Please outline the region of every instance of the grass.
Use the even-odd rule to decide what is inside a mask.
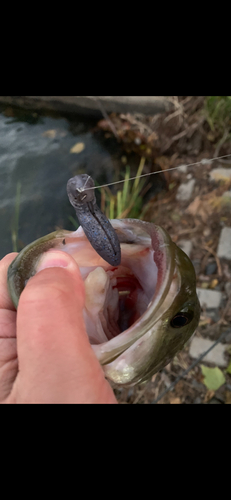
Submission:
[[[145,158],[141,158],[140,164],[137,171],[135,181],[128,181],[131,175],[129,165],[126,168],[124,177],[125,181],[122,185],[122,189],[117,191],[116,195],[113,195],[108,187],[101,188],[101,210],[109,219],[113,219],[117,218],[120,219],[128,217],[131,218],[140,218],[142,215],[143,197],[145,193],[150,188],[150,184],[144,189],[145,179],[138,177],[142,174],[145,162]]]
[[[231,96],[207,96],[205,102],[205,111],[206,117],[212,131],[217,131],[222,133],[226,130],[231,128]]]
[[[20,200],[21,187],[21,183],[17,181],[16,194],[15,205],[15,209],[13,218],[11,226],[11,234],[13,250],[15,252],[19,251],[18,250],[18,236],[19,220]]]

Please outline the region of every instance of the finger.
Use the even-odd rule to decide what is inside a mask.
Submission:
[[[72,403],[95,402],[107,402],[108,398],[112,402],[116,402],[110,386],[105,380],[103,371],[90,345],[83,318],[84,298],[84,285],[77,265],[72,257],[62,252],[50,251],[46,255],[40,267],[41,271],[30,279],[20,297],[17,318],[17,340],[19,364],[19,372],[14,389],[14,398],[30,403],[31,393],[37,402],[68,402]],[[67,266],[65,267],[49,267],[51,266]]]
[[[0,401],[3,401],[10,393],[18,371],[16,341],[16,312],[8,292],[7,283],[7,271],[10,264],[14,259],[18,253],[11,253],[4,257],[0,262]]]
[[[7,274],[8,268],[11,263],[18,254],[14,252],[5,256],[0,262],[0,309],[7,309],[14,310],[15,312],[15,308],[13,304],[8,291],[7,282]]]

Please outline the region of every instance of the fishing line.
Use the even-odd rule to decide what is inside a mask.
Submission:
[[[182,166],[188,167],[193,166],[204,165],[209,163],[213,161],[229,157],[231,157],[231,154],[226,154],[228,155],[225,155],[209,159],[202,159],[201,161],[192,163],[185,165],[181,165],[174,167],[157,171],[144,174],[126,179],[121,180],[97,186],[90,187],[85,189],[85,191],[95,189],[102,188],[110,186],[121,183],[124,183],[133,180],[148,176],[166,172],[182,168]]]

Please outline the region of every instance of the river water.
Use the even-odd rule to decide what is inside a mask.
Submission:
[[[13,250],[13,238],[16,233],[18,251],[30,242],[59,228],[73,230],[74,226],[69,217],[75,217],[75,213],[69,202],[66,192],[66,184],[69,178],[77,174],[87,173],[100,184],[115,181],[115,176],[123,167],[121,161],[122,149],[114,137],[105,140],[104,133],[94,131],[96,121],[81,117],[73,119],[57,116],[45,116],[29,111],[18,110],[8,107],[0,109],[0,227],[1,233],[0,258]],[[77,144],[76,153],[71,153],[71,149]],[[16,208],[16,195],[17,189],[19,194]],[[134,161],[138,167],[139,158]],[[16,221],[18,216],[18,225]]]

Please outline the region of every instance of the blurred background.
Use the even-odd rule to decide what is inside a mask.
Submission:
[[[66,184],[69,178],[77,174],[86,173],[92,176],[98,185],[120,180],[144,173],[161,171],[155,175],[96,190],[97,202],[109,218],[135,217],[161,225],[168,231],[171,237],[191,258],[196,272],[198,293],[202,308],[199,328],[190,343],[174,359],[167,367],[157,374],[146,385],[128,389],[114,389],[120,403],[135,404],[145,404],[153,402],[176,378],[183,371],[224,332],[221,342],[177,384],[159,400],[159,404],[231,404],[231,398],[231,216],[231,157],[210,161],[215,157],[231,154],[231,96],[62,96],[0,96],[0,221],[1,235],[0,258],[12,250],[19,251],[30,242],[59,228],[72,230],[78,226],[74,211],[69,202],[66,193]],[[188,165],[203,160],[201,165]],[[177,166],[181,168],[172,171],[166,171]]]

